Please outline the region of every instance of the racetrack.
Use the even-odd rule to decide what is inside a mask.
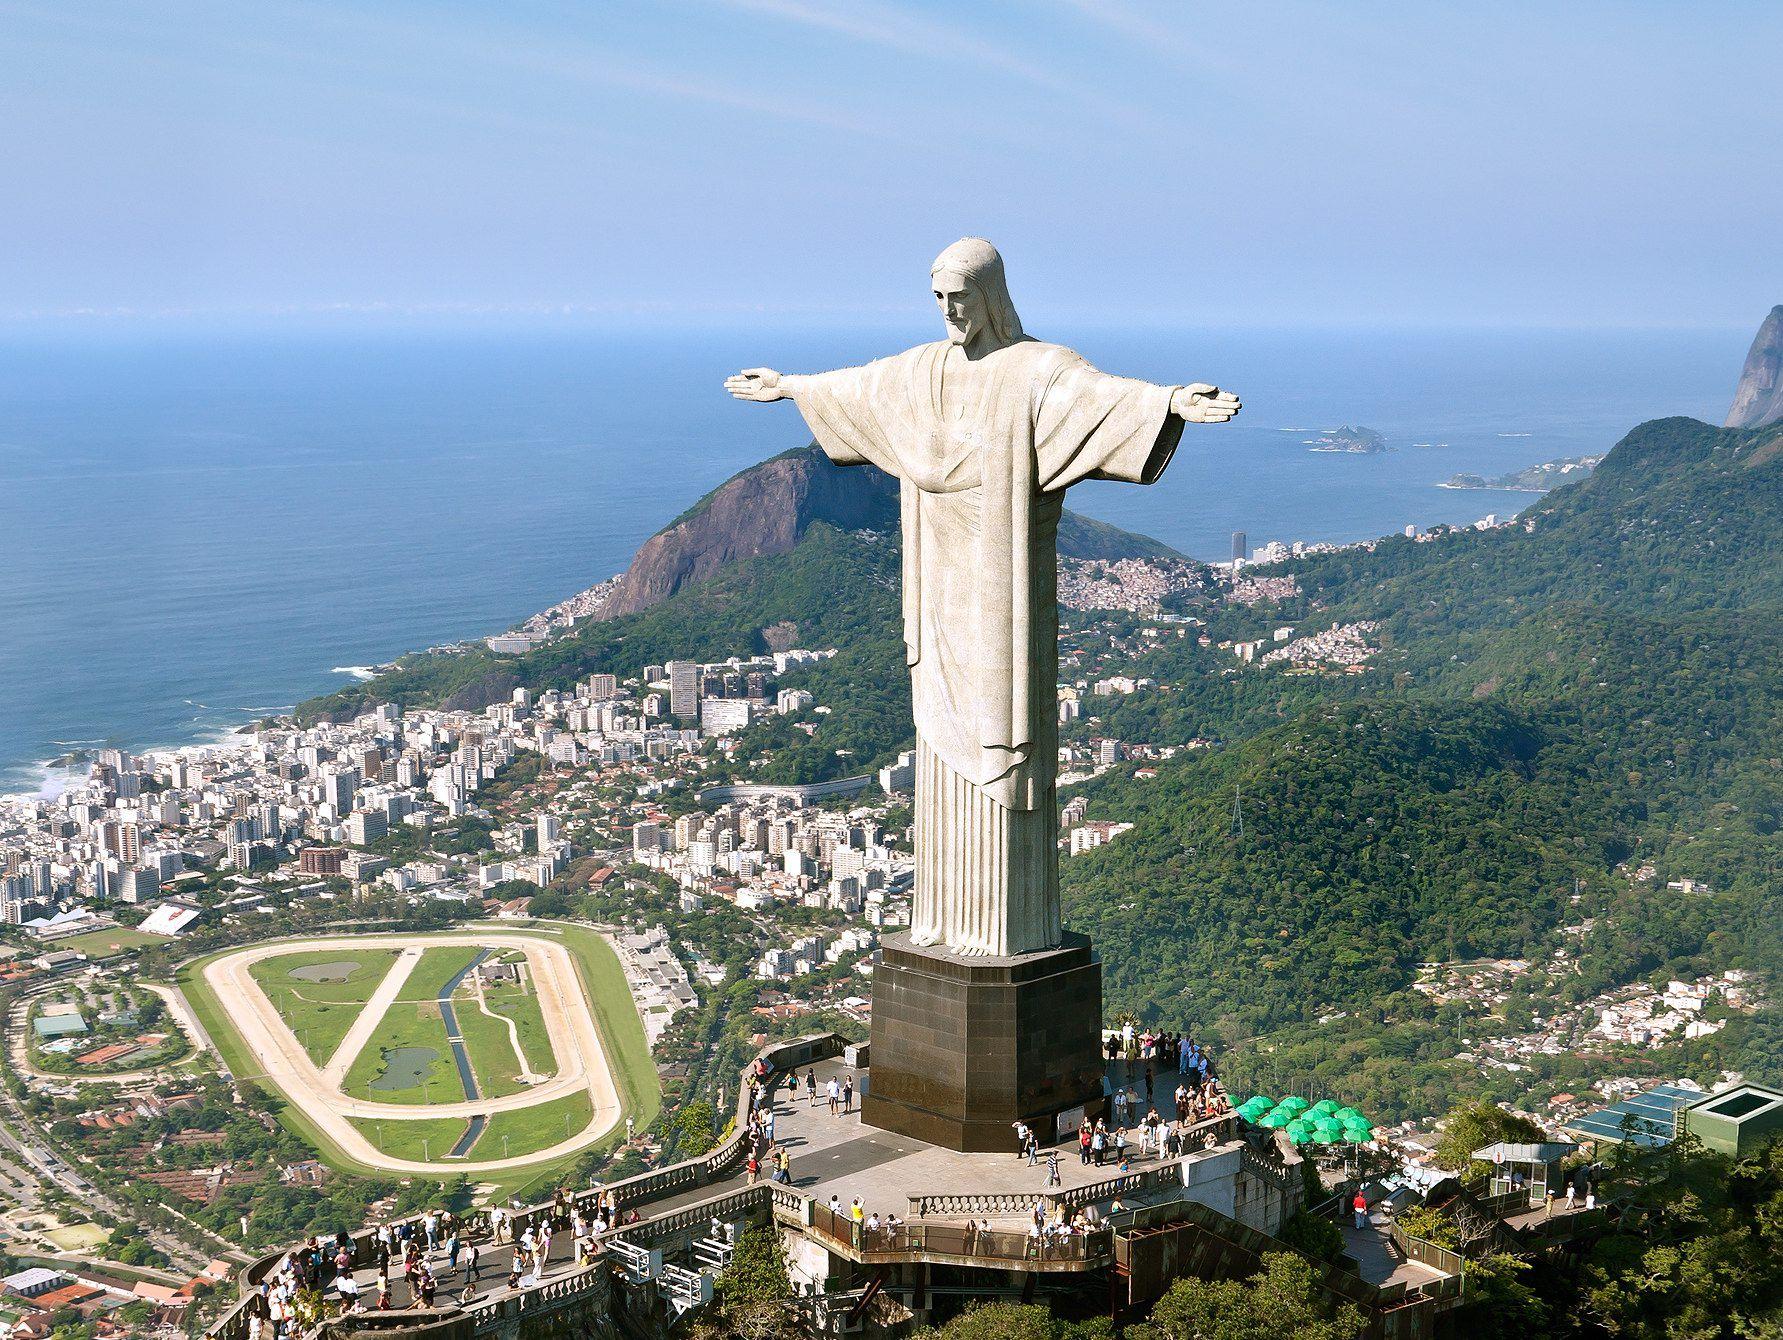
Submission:
[[[499,1170],[552,1161],[592,1145],[614,1128],[622,1117],[615,1081],[572,954],[564,945],[536,932],[481,930],[420,935],[342,936],[261,944],[226,954],[202,967],[203,980],[259,1069],[257,1077],[275,1086],[352,1161],[392,1171],[438,1175]],[[341,1081],[357,1055],[370,1043],[385,1012],[425,947],[452,945],[515,948],[524,951],[549,1041],[558,1063],[556,1076],[523,1092],[500,1098],[430,1105],[374,1103],[342,1093]],[[355,951],[367,948],[405,951],[325,1066],[319,1070],[249,970],[255,963],[300,951]],[[408,1160],[385,1155],[354,1126],[352,1117],[383,1122],[482,1116],[532,1107],[585,1090],[590,1094],[593,1115],[583,1130],[545,1149],[510,1159]]]

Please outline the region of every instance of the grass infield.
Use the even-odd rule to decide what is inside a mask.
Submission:
[[[573,954],[587,1000],[592,1007],[624,1115],[631,1115],[639,1131],[647,1129],[661,1110],[660,1086],[642,1026],[616,953],[594,928],[565,922],[529,921],[503,924],[499,929],[528,932],[563,943]],[[228,1068],[238,1080],[259,1081],[259,1068],[202,976],[206,964],[243,948],[237,945],[185,963],[176,971],[176,981]],[[623,1118],[614,1130],[573,1155],[479,1176],[477,1160],[501,1157],[485,1133],[473,1155],[462,1162],[463,1174],[492,1187],[492,1194],[529,1196],[546,1191],[578,1160],[594,1150],[609,1148],[623,1137]],[[333,1167],[364,1176],[389,1177],[383,1169],[351,1158],[317,1129],[300,1109],[275,1092],[270,1093],[279,1120],[312,1147]],[[386,1140],[397,1125],[456,1127],[447,1148],[464,1127],[455,1119],[437,1121],[385,1122]],[[340,950],[316,953],[318,962],[342,958]],[[558,1136],[534,1147],[545,1148],[561,1139],[561,1115],[557,1117]],[[306,954],[302,941],[292,941],[293,954]],[[454,1174],[444,1171],[436,1176],[446,1181]],[[550,1133],[549,1117],[542,1124],[544,1134]],[[518,1151],[510,1130],[509,1149]],[[393,1157],[411,1157],[386,1148]]]

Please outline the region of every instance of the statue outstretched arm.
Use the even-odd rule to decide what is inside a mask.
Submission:
[[[1197,383],[1177,388],[1173,395],[1170,407],[1172,413],[1187,423],[1218,423],[1228,421],[1238,413],[1242,403],[1236,395],[1222,391],[1211,385]]]
[[[804,378],[793,375],[784,375],[768,368],[750,368],[728,377],[724,383],[724,389],[737,399],[761,403],[766,403],[782,399],[794,399]]]

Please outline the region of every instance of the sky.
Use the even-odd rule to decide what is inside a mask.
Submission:
[[[931,4],[908,0],[680,0],[676,3],[222,0],[0,0],[0,324],[604,321],[873,321],[926,300],[928,262],[959,235],[987,235],[1002,249],[1023,318],[1135,324],[1696,326],[1753,328],[1783,293],[1783,151],[1775,63],[1783,44],[1783,5],[1764,3],[1191,3],[1073,0]]]

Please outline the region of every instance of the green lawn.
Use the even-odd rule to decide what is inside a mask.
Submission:
[[[88,932],[53,942],[52,948],[77,950],[91,958],[102,958],[138,947],[165,943],[169,937],[150,934],[131,928],[117,927]]]
[[[516,1022],[520,1045],[530,1068],[536,1074],[549,1074],[555,1071],[557,1063],[537,999],[529,983],[525,986],[503,986],[488,992],[488,1008]]]
[[[508,1029],[501,1020],[483,1015],[474,998],[461,995],[454,1003],[458,1024],[482,1094],[487,1097],[501,1097],[524,1091],[528,1086],[521,1082],[519,1061],[514,1052]]]
[[[528,1086],[521,1082],[521,1068],[508,1027],[501,1019],[484,1014],[473,993],[461,991],[454,1000],[455,1013],[480,1086],[486,1096],[499,1097],[524,1091]],[[528,989],[505,987],[489,992],[490,1009],[515,1023],[529,1067],[536,1076],[556,1073],[557,1064],[536,998]]]
[[[351,1117],[353,1126],[378,1149],[393,1158],[427,1162],[439,1159],[452,1149],[463,1135],[469,1123],[463,1118],[420,1119],[416,1120],[383,1120]]]
[[[317,1065],[324,1065],[351,1027],[355,1018],[393,966],[399,951],[371,949],[351,952],[337,950],[299,951],[263,960],[250,968],[251,975]],[[353,965],[342,980],[310,980],[291,974],[335,964]]]
[[[583,1130],[592,1118],[592,1102],[586,1090],[531,1107],[497,1113],[491,1116],[484,1131],[470,1151],[470,1160],[494,1160],[523,1156],[559,1143]]]
[[[351,1066],[343,1083],[343,1091],[354,1097],[374,1102],[419,1106],[464,1101],[465,1096],[438,1007],[435,1003],[393,1002],[370,1040]],[[388,1069],[403,1069],[404,1058],[396,1053],[421,1053],[432,1052],[431,1057],[415,1056],[415,1081],[399,1088],[373,1088]]]
[[[406,1002],[434,1001],[447,983],[473,960],[483,950],[477,945],[446,945],[427,948],[396,998]]]

